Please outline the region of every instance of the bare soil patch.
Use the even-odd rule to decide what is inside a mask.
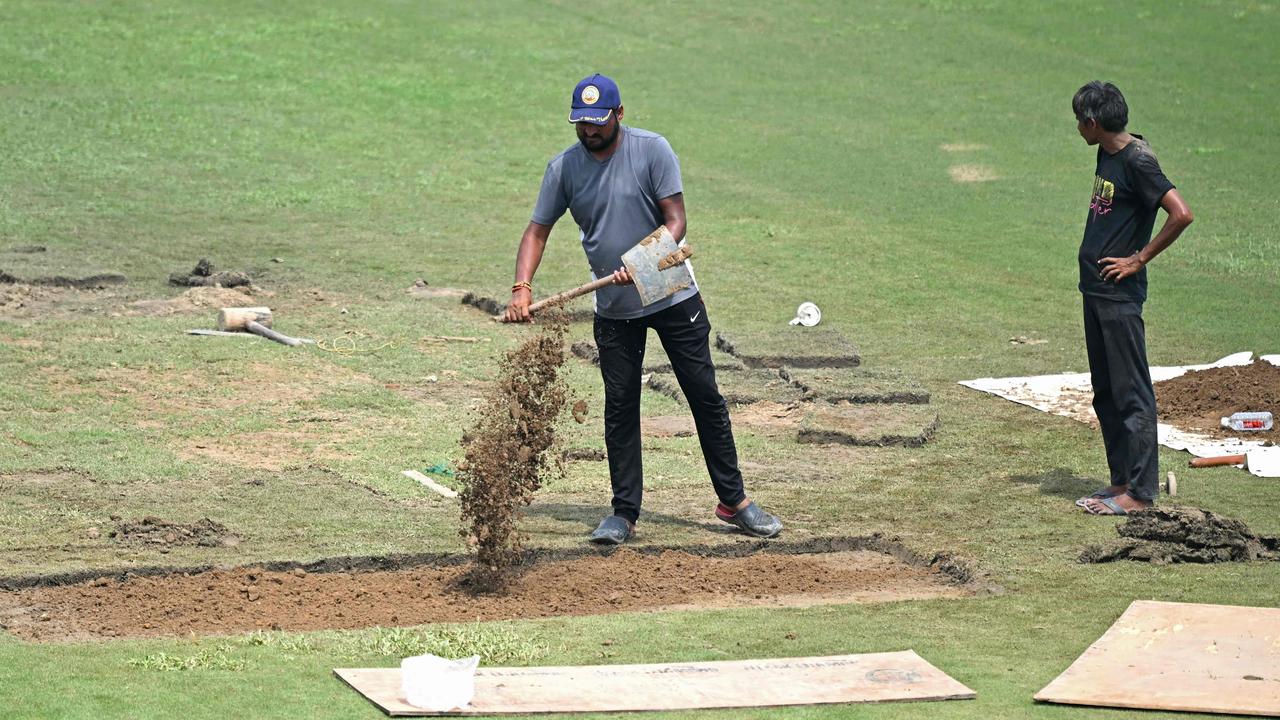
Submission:
[[[56,586],[0,582],[19,589],[0,592],[0,625],[23,639],[41,641],[137,636],[229,634],[259,629],[308,630],[616,613],[647,610],[753,606],[804,606],[829,603],[880,602],[931,597],[964,597],[979,591],[963,567],[942,556],[930,562],[904,556],[901,547],[876,537],[833,539],[792,546],[746,543],[715,549],[626,548],[603,554],[590,550],[529,558],[503,594],[472,594],[462,588],[468,568],[467,556],[421,557],[413,567],[360,571],[332,562],[288,568],[241,568],[145,575],[113,575]]]
[[[347,460],[355,456],[350,450],[350,439],[356,435],[351,423],[339,417],[331,418],[301,418],[307,430],[270,430],[231,434],[227,436],[195,438],[185,442],[178,454],[189,460],[200,459],[221,465],[278,472],[287,468],[325,460]],[[324,422],[323,427],[312,429],[317,422]]]
[[[80,314],[100,314],[117,307],[120,300],[118,289],[83,289],[25,284],[10,284],[0,283],[0,318],[7,319],[41,318]]]
[[[1220,419],[1242,411],[1269,411],[1280,418],[1280,367],[1264,361],[1256,361],[1249,365],[1217,368],[1189,372],[1181,376],[1155,384],[1160,420],[1185,430],[1193,430],[1218,438],[1235,437],[1259,440],[1280,441],[1280,429],[1274,428],[1270,431],[1238,433],[1221,427]]]
[[[666,437],[692,437],[697,432],[691,415],[686,413],[682,415],[666,415],[641,418],[641,429],[643,437],[659,438]]]
[[[974,164],[960,164],[948,167],[948,174],[953,181],[959,183],[968,183],[987,182],[996,180],[1000,177],[995,170],[987,166]]]
[[[77,375],[57,366],[41,367],[41,374],[51,395],[62,396],[88,393],[109,400],[128,399],[152,413],[187,415],[193,411],[209,409],[226,410],[250,406],[264,406],[285,414],[297,404],[331,392],[371,383],[367,377],[337,368],[328,369],[324,372],[263,362],[251,362],[237,368],[212,367],[190,370],[161,367],[133,367],[99,368],[86,375]],[[253,377],[254,383],[233,382],[241,377]]]
[[[1280,538],[1255,536],[1244,522],[1197,508],[1167,508],[1153,508],[1126,516],[1126,522],[1116,527],[1121,539],[1106,545],[1087,547],[1078,560],[1083,563],[1109,562],[1124,559],[1157,563],[1205,563],[1258,560],[1280,560]]]

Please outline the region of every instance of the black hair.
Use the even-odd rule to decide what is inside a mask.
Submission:
[[[1081,121],[1096,120],[1104,130],[1111,132],[1123,131],[1128,123],[1128,108],[1124,96],[1114,84],[1095,80],[1084,85],[1075,94],[1072,101],[1072,107],[1077,119]]]

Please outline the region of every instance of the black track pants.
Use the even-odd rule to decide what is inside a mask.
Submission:
[[[674,373],[692,413],[708,472],[719,500],[732,508],[745,498],[727,405],[717,386],[709,346],[710,324],[700,294],[676,305],[648,316],[631,320],[614,320],[595,316],[594,334],[599,353],[600,368],[605,390],[605,437],[612,488],[614,513],[635,523],[639,516],[643,491],[642,446],[640,419],[641,378],[647,331],[651,328],[655,330],[672,365]]]
[[[1085,295],[1083,304],[1085,336],[1094,394],[1093,406],[1100,423],[1112,485],[1129,485],[1129,495],[1144,501],[1155,501],[1158,490],[1158,452],[1155,396],[1145,349],[1145,329],[1140,302],[1116,301]]]

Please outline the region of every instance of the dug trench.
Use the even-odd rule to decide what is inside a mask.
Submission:
[[[523,553],[519,569],[503,593],[476,594],[465,587],[472,555],[445,554],[334,558],[307,563],[281,561],[248,567],[144,568],[126,572],[84,571],[69,574],[0,578],[0,628],[27,641],[51,642],[139,636],[220,635],[267,629],[302,631],[602,614],[641,611],[759,606],[787,607],[973,596],[998,590],[964,564],[947,555],[923,558],[896,541],[877,535],[785,541],[746,541],[730,545],[669,547],[643,546],[614,549],[529,550]]]

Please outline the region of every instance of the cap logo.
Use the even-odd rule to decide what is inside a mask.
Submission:
[[[581,99],[584,104],[589,105],[595,104],[600,99],[600,93],[597,87],[593,85],[588,85],[581,91]]]

